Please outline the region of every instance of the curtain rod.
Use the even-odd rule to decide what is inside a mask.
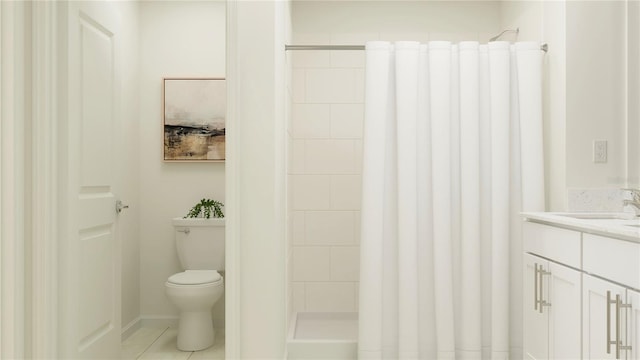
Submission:
[[[285,51],[296,50],[365,50],[365,45],[285,45]],[[544,43],[540,45],[540,49],[546,53],[548,50],[548,44]]]

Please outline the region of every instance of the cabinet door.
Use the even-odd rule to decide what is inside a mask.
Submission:
[[[625,338],[624,345],[631,346],[631,349],[623,351],[627,359],[636,359],[640,360],[640,293],[633,290],[627,290],[627,302],[631,307],[629,308],[625,308],[623,312],[627,325],[627,330]]]
[[[548,292],[542,294],[542,300],[547,301],[550,305],[542,309],[549,312],[549,359],[579,359],[581,355],[581,277],[581,273],[565,266],[549,262],[548,267],[550,274],[543,276],[543,286],[548,282]]]
[[[608,303],[608,291],[610,300],[615,300],[617,295],[624,299],[625,297],[625,289],[615,284],[589,275],[583,274],[583,359],[616,359],[615,344],[608,345],[608,341],[614,341],[618,338],[615,305]]]
[[[536,268],[541,266],[547,271],[549,262],[536,256],[528,254],[524,254],[524,277],[523,282],[524,286],[523,293],[524,299],[523,303],[524,309],[524,336],[523,340],[524,354],[525,359],[549,359],[548,337],[549,331],[549,313],[548,308],[543,308],[542,313],[540,310],[540,305],[536,304],[536,300],[540,298],[540,290],[539,277]],[[542,290],[543,295],[548,293],[548,286],[544,286]],[[543,282],[548,284],[548,281]]]

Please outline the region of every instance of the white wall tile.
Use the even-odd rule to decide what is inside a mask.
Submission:
[[[355,146],[353,140],[307,140],[305,144],[305,170],[307,174],[351,174],[356,173]]]
[[[305,103],[305,86],[306,88],[305,70],[301,69],[293,69],[292,72],[292,103]]]
[[[292,123],[292,105],[291,101],[287,101],[286,104],[285,109],[286,129],[286,133],[290,135],[291,135],[293,126]],[[288,83],[287,86],[285,93],[286,91],[286,100],[293,99],[292,91],[290,88],[292,83]],[[289,74],[289,78],[291,77],[290,73],[292,72],[287,70],[287,74]]]
[[[302,247],[294,246],[293,251],[293,281],[326,281],[330,280],[331,274],[330,275],[331,265],[330,259],[331,255],[331,247]]]
[[[365,70],[363,69],[357,69],[355,70],[356,74],[356,94],[355,99],[356,97],[356,102],[360,103],[364,103],[365,93]]]
[[[331,66],[331,56],[330,52],[326,51],[318,50],[294,50],[296,51],[289,51],[292,52],[292,64],[294,68],[327,68]],[[307,43],[302,45],[308,45]]]
[[[359,281],[359,276],[360,264],[359,260],[360,256],[360,246],[351,246],[347,247],[331,247],[331,281]]]
[[[302,211],[293,211],[290,221],[292,222],[292,236],[291,238],[294,245],[303,244],[305,241],[305,213]]]
[[[357,69],[306,69],[305,88],[305,99],[307,103],[353,103],[357,101],[356,73]]]
[[[363,152],[363,141],[361,140],[356,140],[354,141],[355,153],[355,160],[356,170],[357,174],[362,172]]]
[[[354,283],[344,283],[328,282],[326,283],[306,283],[306,311],[355,311],[355,298]]]
[[[331,133],[331,105],[327,104],[294,104],[292,109],[293,127],[292,136],[297,139],[329,138]]]
[[[309,33],[297,32],[293,32],[292,37],[293,43],[300,45],[322,45],[329,44],[331,40],[331,34],[326,32]]]
[[[289,149],[291,161],[289,171],[290,174],[303,174],[305,171],[305,160],[304,156],[305,150],[305,140],[292,140],[291,145]]]
[[[365,52],[360,50],[335,50],[330,52],[330,63],[331,67],[336,68],[365,68]]]
[[[361,215],[360,211],[356,211],[355,213],[354,211],[354,219],[355,217],[354,224],[354,238],[356,243],[360,245],[361,239]]]
[[[364,104],[335,104],[331,106],[331,138],[340,138],[361,139],[363,135],[364,109]]]
[[[287,252],[288,254],[292,251],[291,246],[294,240],[293,231],[294,227],[293,214],[293,212],[288,210],[286,219],[287,223]],[[288,265],[287,269],[289,269],[290,265],[289,263],[291,259],[287,258],[287,265]]]
[[[293,138],[288,134],[285,135],[287,143],[286,148],[287,154],[286,152],[287,158],[287,174],[291,174],[292,173],[291,168],[292,170],[293,160],[293,156],[294,154],[292,150],[293,144]]]
[[[295,191],[294,182],[294,175],[288,174],[287,175],[287,192],[286,196],[287,206],[287,210],[290,211],[294,209],[294,189]]]
[[[305,213],[305,242],[308,244],[337,245],[354,244],[355,240],[354,236],[355,232],[355,219],[354,212],[346,211],[309,211]]]
[[[332,175],[331,182],[331,208],[334,210],[360,210],[361,204],[361,175]]]
[[[317,210],[328,209],[330,206],[330,191],[331,177],[327,175],[291,175],[291,183],[293,188],[292,195],[292,206],[293,210]]]
[[[359,282],[354,284],[355,289],[355,307],[356,307],[355,311],[359,311]]]
[[[306,307],[305,306],[305,284],[302,282],[294,282],[291,284],[292,288],[292,311],[295,312],[305,311]]]

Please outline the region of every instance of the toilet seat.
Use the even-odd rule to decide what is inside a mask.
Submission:
[[[216,283],[222,281],[222,276],[215,270],[186,270],[186,271],[175,274],[169,277],[167,281],[169,284],[180,285],[196,285],[211,284]]]

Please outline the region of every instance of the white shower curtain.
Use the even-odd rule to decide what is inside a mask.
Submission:
[[[522,330],[521,297],[521,211],[544,211],[544,195],[542,107],[542,53],[539,43],[519,43],[495,42],[480,46],[477,42],[462,42],[456,45],[441,41],[425,44],[414,42],[368,42],[366,48],[366,83],[361,240],[359,359],[498,359],[521,358]]]

